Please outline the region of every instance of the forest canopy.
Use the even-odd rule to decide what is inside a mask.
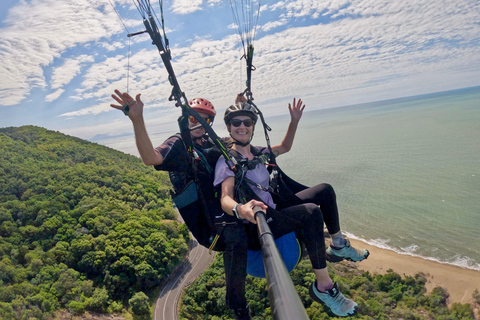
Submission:
[[[449,308],[447,304],[448,292],[441,287],[437,287],[427,294],[425,285],[427,281],[426,275],[421,273],[414,276],[402,276],[389,269],[385,274],[371,274],[357,268],[356,264],[352,262],[328,263],[328,269],[332,279],[339,284],[341,292],[350,297],[359,304],[359,311],[356,315],[344,318],[335,316],[328,308],[321,304],[312,300],[308,292],[308,288],[315,280],[315,275],[312,270],[310,262],[305,255],[303,260],[291,271],[290,275],[310,320],[344,319],[369,320],[373,319],[384,320],[394,319],[417,320],[462,320],[475,319],[473,307],[480,304],[480,296],[477,290],[474,295],[474,304],[453,303]],[[218,254],[209,269],[186,289],[182,297],[182,304],[180,310],[180,319],[203,319],[216,320],[233,318],[232,311],[225,305],[225,278],[222,254]],[[247,276],[246,285],[246,294],[253,320],[272,319],[272,310],[268,296],[268,285],[266,279]]]
[[[170,185],[167,174],[143,165],[140,159],[100,145],[34,126],[0,128],[0,286],[0,319],[11,319],[46,318],[62,307],[80,313],[86,310],[101,312],[120,312],[136,294],[151,293],[183,260],[187,253],[188,229],[176,222],[176,214],[169,195]]]

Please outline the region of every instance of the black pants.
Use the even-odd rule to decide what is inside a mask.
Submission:
[[[330,234],[334,234],[340,231],[339,216],[335,192],[332,186],[329,184],[324,183],[315,186],[304,190],[296,194],[304,203],[313,203],[319,206],[321,210],[325,224]]]
[[[285,208],[278,211],[268,208],[266,216],[269,226],[276,239],[295,230],[303,230],[304,242],[314,269],[321,269],[326,267],[324,234],[323,230],[324,220],[330,233],[340,232],[338,217],[338,212],[334,190],[329,184],[321,184],[298,193],[297,196],[306,203]],[[226,301],[229,308],[234,309],[246,307],[245,288],[247,249],[260,250],[256,225],[249,223],[245,224],[233,217],[227,215],[228,222],[238,221],[234,224],[228,224],[221,233],[226,246],[224,254],[224,261],[226,277]]]

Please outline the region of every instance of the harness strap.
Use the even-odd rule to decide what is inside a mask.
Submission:
[[[245,192],[242,187],[243,184],[246,183],[259,189],[266,192],[274,192],[274,189],[270,186],[267,188],[258,183],[253,181],[245,176],[248,170],[253,170],[259,164],[270,165],[269,161],[270,157],[265,154],[260,153],[256,148],[252,147],[251,146],[251,150],[255,157],[251,160],[245,159],[238,151],[231,149],[230,152],[232,156],[232,159],[238,159],[233,171],[235,174],[235,191],[237,198],[245,202],[247,201]],[[248,185],[244,186],[248,188]]]
[[[209,174],[211,174],[213,173],[213,169],[212,168],[208,162],[205,156],[201,151],[196,148],[194,148],[193,153],[194,151],[195,159],[196,161],[200,161],[203,163]]]
[[[238,222],[227,222],[221,218],[227,213],[222,213],[222,215],[220,216],[216,216],[215,218],[222,222],[216,222],[215,224],[217,227],[217,232],[209,248],[209,253],[210,255],[213,250],[223,232],[223,231],[227,225],[235,224]]]

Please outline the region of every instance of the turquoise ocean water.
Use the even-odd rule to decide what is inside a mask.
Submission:
[[[325,182],[332,184],[336,190],[342,229],[350,238],[357,238],[379,247],[444,263],[480,271],[480,87],[354,106],[310,111],[306,111],[300,123],[292,150],[278,158],[278,162],[285,172],[298,181],[310,186]],[[289,120],[289,115],[270,118],[266,115],[267,122],[274,130],[269,134],[273,144],[281,142]],[[136,155],[133,136],[97,142]],[[154,145],[160,144],[169,134],[151,135]],[[254,144],[265,145],[262,132],[257,128]],[[218,134],[222,136],[227,132],[216,128]]]
[[[324,182],[332,184],[336,190],[342,228],[350,237],[360,239],[376,246],[415,256],[472,269],[480,270],[480,87],[443,93],[356,106],[308,112],[302,118],[292,151],[279,157],[278,161],[286,173],[304,184],[313,185]],[[288,122],[288,117],[271,118],[268,123],[272,128],[271,140],[278,143],[281,139]]]

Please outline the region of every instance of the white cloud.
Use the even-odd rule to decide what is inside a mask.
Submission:
[[[73,59],[66,59],[62,65],[58,67],[53,69],[51,84],[51,89],[57,89],[62,87],[67,84],[76,76],[80,73],[82,65],[87,62],[93,62],[94,58],[91,56],[85,55],[81,55]]]
[[[203,0],[174,0],[172,5],[172,9],[174,13],[181,14],[189,14],[195,12],[199,10],[202,10],[201,6],[203,2]]]
[[[350,5],[353,6],[357,5],[348,0],[338,0],[334,1],[318,0],[289,0],[276,3],[271,6],[271,10],[276,10],[280,9],[286,11],[284,15],[288,17],[297,17],[310,16],[316,19],[320,15],[331,15],[339,11],[340,9]],[[370,4],[378,6],[377,2]],[[360,1],[356,3],[364,3],[366,1]]]
[[[234,74],[232,76],[231,62],[238,59],[239,51],[235,49],[237,42],[237,36],[233,35],[221,41],[214,41],[206,39],[197,41],[189,47],[172,49],[172,63],[178,80],[181,86],[182,91],[189,93],[190,100],[194,96],[204,96],[207,91],[208,99],[219,98],[224,99],[224,89],[233,85]],[[168,75],[161,62],[157,51],[153,48],[149,50],[141,50],[130,57],[130,64],[129,87],[132,95],[141,92],[147,108],[152,107],[171,104],[167,99],[173,89],[168,80]],[[74,99],[81,100],[94,98],[108,101],[115,88],[125,92],[127,81],[127,58],[123,56],[116,56],[92,65],[85,73],[83,82]],[[109,103],[113,101],[62,114],[63,117],[73,117],[97,114],[110,111]],[[228,96],[222,106],[231,103],[232,98]],[[227,83],[224,79],[230,79]]]
[[[443,8],[433,5],[411,10],[411,3],[393,2],[383,6],[383,15],[368,7],[368,0],[346,6],[345,2],[319,3],[312,1],[289,1],[277,6],[291,12],[290,16],[324,11],[327,3],[330,13],[343,7],[344,15],[358,14],[357,18],[346,18],[330,23],[289,29],[257,39],[254,64],[259,69],[253,73],[252,89],[258,102],[267,103],[295,95],[324,100],[320,107],[332,106],[335,102],[333,97],[341,93],[341,98],[337,98],[336,105],[368,99],[388,99],[386,87],[391,94],[395,85],[424,78],[424,74],[434,74],[436,79],[445,79],[438,75],[451,73],[450,69],[462,70],[480,67],[477,45],[471,44],[480,30],[478,25],[472,30],[476,16],[464,5],[453,4]],[[211,100],[222,109],[231,103],[235,93],[244,90],[245,67],[243,61],[237,62],[242,52],[237,48],[238,36],[233,35],[221,40],[199,39],[188,47],[172,48],[173,66],[182,89],[189,97],[202,96]],[[130,60],[130,91],[142,93],[147,105],[151,107],[165,101],[171,91],[165,70],[159,61],[158,52],[154,48],[135,53]],[[104,99],[120,86],[125,88],[127,59],[123,56],[117,56],[92,66],[85,75],[78,98],[91,98]],[[110,109],[98,106],[67,114],[70,116],[101,113]],[[286,23],[285,18],[275,22],[266,23],[262,28],[267,28]],[[445,40],[466,44],[453,49]],[[463,81],[457,76],[449,81],[454,86]],[[456,12],[457,19],[450,18],[450,12]],[[368,12],[365,16],[358,12]],[[458,14],[465,18],[459,20]]]
[[[281,20],[271,22],[267,22],[267,23],[259,27],[259,29],[263,30],[265,32],[271,31],[270,30],[286,24],[288,22],[287,19],[279,19]]]
[[[0,30],[0,63],[1,69],[6,75],[0,78],[0,105],[15,105],[24,100],[32,88],[39,87],[44,87],[46,84],[42,68],[49,65],[67,49],[121,32],[123,28],[113,10],[104,10],[106,5],[86,0],[71,1],[41,0],[34,0],[30,2],[21,2],[9,10],[8,15],[4,22],[8,26]]]
[[[264,4],[265,5],[261,5],[260,8],[260,12],[266,11],[269,10],[269,6]]]
[[[169,87],[169,85],[166,72],[161,64],[158,52],[153,48],[150,50],[141,50],[132,55],[129,61],[127,57],[119,55],[114,57],[108,58],[101,62],[92,65],[86,72],[82,80],[81,88],[77,89],[77,94],[73,99],[82,100],[93,98],[98,99],[102,99],[111,95],[115,89],[126,91],[127,87],[127,77],[129,88],[145,93],[149,90],[157,91],[159,87]],[[130,68],[128,72],[128,64],[130,64]],[[101,109],[106,112],[109,109]]]
[[[51,102],[55,100],[60,97],[60,95],[66,90],[62,89],[58,89],[53,93],[46,96],[45,99],[47,102]]]
[[[114,51],[118,49],[122,49],[125,48],[126,45],[124,43],[120,42],[116,41],[118,42],[102,42],[100,45],[108,51]]]
[[[480,2],[469,0],[448,2],[409,0],[389,0],[382,2],[367,0],[351,2],[343,0],[287,0],[266,2],[262,5],[255,48],[252,89],[256,103],[268,114],[286,113],[286,107],[278,108],[277,101],[290,101],[292,96],[300,97],[312,108],[330,107],[479,85],[480,65]],[[175,120],[179,113],[167,99],[172,89],[157,50],[146,34],[132,38],[132,52],[129,64],[126,39],[119,36],[125,31],[109,3],[100,4],[82,0],[75,4],[49,0],[34,0],[28,9],[35,12],[34,20],[20,16],[25,5],[22,1],[8,13],[7,26],[0,31],[0,105],[16,105],[25,100],[32,90],[49,89],[46,101],[56,100],[56,106],[66,106],[61,117],[67,124],[90,123],[118,116],[109,106],[113,101],[110,96],[114,89],[127,90],[127,70],[130,63],[128,87],[132,96],[141,91],[150,122],[155,119],[155,126]],[[182,16],[169,12],[169,20],[178,30],[171,37],[172,63],[182,90],[188,98],[203,97],[212,101],[220,114],[233,101],[235,94],[245,89],[245,61],[239,59],[243,52],[239,47],[239,36],[215,33],[213,26],[226,30],[232,16],[211,19],[216,22],[203,30],[188,30],[184,14],[201,10],[202,17],[209,17],[210,6],[218,5],[217,11],[226,6],[216,0],[198,1],[175,1],[171,8]],[[124,20],[131,32],[141,31],[141,19]],[[62,91],[75,92],[74,96],[68,96]],[[78,128],[85,136],[92,133]],[[192,31],[191,35],[178,34]],[[90,126],[91,131],[101,128]],[[47,13],[46,4],[52,13]],[[21,25],[27,25],[25,32]]]
[[[388,94],[402,96],[393,89],[396,85],[408,85],[408,81],[420,84],[414,88],[438,87],[438,82],[443,82],[444,91],[450,86],[458,88],[467,83],[456,75],[447,80],[449,75],[457,74],[453,70],[480,69],[480,51],[478,45],[478,33],[480,29],[478,22],[479,5],[469,6],[465,2],[446,5],[429,5],[411,9],[412,3],[392,2],[382,12],[372,12],[364,17],[348,18],[331,23],[301,28],[292,28],[282,32],[264,37],[256,41],[256,52],[254,63],[259,68],[254,74],[253,87],[263,100],[272,100],[282,96],[295,95],[325,97],[337,95],[336,104],[351,102],[356,104],[361,99],[369,101],[391,98]],[[297,1],[281,5],[291,11],[290,16],[304,14],[312,14],[315,1]],[[353,3],[349,8],[352,12],[361,13],[360,7],[367,6],[368,1]],[[425,74],[433,75],[430,83],[425,82]],[[449,42],[462,42],[462,46],[452,46]],[[348,92],[348,96],[343,94],[339,97],[338,92]],[[294,3],[298,4],[298,8],[293,11]],[[323,4],[318,3],[319,11]],[[363,95],[359,96],[363,89]]]
[[[94,115],[98,115],[98,114],[106,111],[110,111],[112,109],[109,105],[108,103],[102,103],[97,105],[84,108],[80,110],[76,111],[68,112],[60,115],[61,117],[65,117],[66,119],[79,116]]]

